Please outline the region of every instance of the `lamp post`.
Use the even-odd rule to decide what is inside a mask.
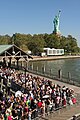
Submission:
[[[28,66],[29,60],[27,55],[27,63],[26,67],[27,65],[27,70],[29,70],[29,64]]]
[[[25,69],[25,90],[26,88],[26,67]]]

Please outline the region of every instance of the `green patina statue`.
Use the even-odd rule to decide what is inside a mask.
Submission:
[[[59,10],[58,15],[56,15],[53,21],[54,25],[54,29],[53,33],[57,33],[56,34],[60,33],[59,26],[59,21],[61,10],[60,12]]]

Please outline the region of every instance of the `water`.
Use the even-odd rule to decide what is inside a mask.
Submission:
[[[62,71],[62,73],[63,77],[67,78],[68,77],[68,73],[70,73],[70,77],[75,80],[78,81],[80,81],[80,58],[75,58],[77,59],[67,59],[55,60],[45,61],[41,61],[29,62],[29,69],[32,65],[33,70],[37,71],[42,72],[42,69],[45,65],[45,73],[49,74],[53,74],[55,76],[59,75],[58,74],[59,69],[63,70]]]

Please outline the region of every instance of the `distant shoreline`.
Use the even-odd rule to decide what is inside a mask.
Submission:
[[[32,55],[33,59],[29,59],[29,61],[42,61],[49,60],[53,60],[66,59],[70,59],[74,58],[72,59],[76,58],[80,58],[80,56],[78,55],[75,56],[71,55],[73,56],[69,55],[67,56],[53,56],[43,57],[37,56],[33,56]]]

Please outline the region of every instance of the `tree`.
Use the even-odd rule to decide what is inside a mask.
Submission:
[[[28,50],[27,43],[28,45],[29,40],[33,39],[32,38],[32,36],[30,34],[26,35],[25,34],[15,33],[14,35],[13,33],[12,40],[14,43],[16,45],[25,51]]]
[[[46,47],[53,48],[60,48],[60,38],[54,34],[47,35],[47,33],[44,38],[45,38],[46,46]]]
[[[0,44],[3,44],[1,45],[5,44],[9,44],[11,39],[12,38],[8,35],[4,35],[6,36],[0,36]]]
[[[77,52],[78,48],[77,50],[78,46],[77,45],[77,40],[70,35],[68,35],[67,39],[68,43],[67,41],[67,48],[68,46],[67,51],[70,53]]]
[[[39,55],[42,51],[43,53],[43,47],[44,49],[45,42],[42,36],[43,35],[38,34],[40,35],[33,35],[32,40],[28,42],[28,46],[29,50],[31,50],[34,55],[38,54]]]

